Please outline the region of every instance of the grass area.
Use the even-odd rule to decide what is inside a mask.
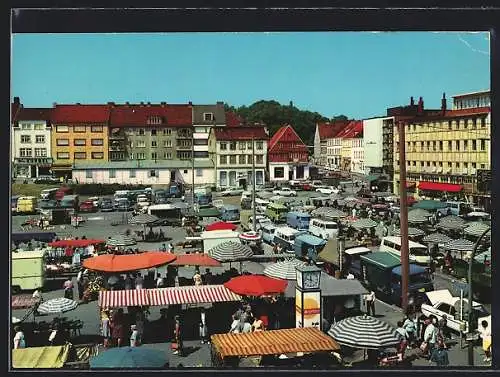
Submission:
[[[13,183],[12,186],[12,195],[29,196],[34,196],[39,198],[42,190],[52,188],[57,188],[61,186],[57,184],[37,184],[31,183],[27,184]]]

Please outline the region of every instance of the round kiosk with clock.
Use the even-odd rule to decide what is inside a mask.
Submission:
[[[296,314],[296,328],[307,327],[315,327],[320,328],[321,320],[321,269],[314,265],[299,265],[296,269],[296,275],[297,279],[295,300],[296,302],[295,308]]]

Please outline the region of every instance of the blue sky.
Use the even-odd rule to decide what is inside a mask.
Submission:
[[[287,105],[291,101],[300,109],[316,111],[328,117],[339,114],[360,119],[384,114],[387,107],[408,104],[410,96],[424,96],[425,107],[439,107],[442,93],[446,92],[448,98],[455,94],[490,88],[490,63],[488,33],[437,33],[429,32],[367,33],[313,32],[307,33],[209,33],[101,34],[19,34],[12,37],[12,76],[11,95],[20,97],[25,107],[50,107],[53,102],[62,103],[148,102],[192,103],[205,104],[220,100],[236,106],[247,105],[262,99],[273,99]]]

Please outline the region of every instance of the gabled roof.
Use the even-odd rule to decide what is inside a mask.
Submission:
[[[113,127],[124,127],[131,126],[144,127],[149,126],[153,127],[158,126],[192,126],[192,107],[188,104],[176,104],[154,105],[132,105],[115,105],[111,107],[110,125]],[[159,117],[162,122],[159,124],[148,124],[148,117]]]
[[[38,121],[43,120],[50,123],[53,108],[28,108],[20,107],[16,120],[17,121]]]
[[[110,106],[108,105],[71,104],[67,104],[61,105],[57,104],[53,110],[52,115],[52,124],[79,123],[108,123],[110,116]]]
[[[239,127],[217,127],[213,128],[216,140],[228,140],[226,141],[235,140],[252,140],[252,138],[256,140],[266,140],[269,138],[264,127],[256,127],[243,126]]]
[[[349,123],[346,127],[335,136],[337,138],[354,138],[360,135],[363,131],[363,121],[357,120],[353,120],[349,122]]]
[[[307,147],[300,137],[296,132],[291,125],[287,124],[289,125],[282,126],[272,137],[269,143],[269,151],[271,151],[276,145],[282,139],[285,134],[289,133],[296,141],[302,143],[305,148],[307,151]]]
[[[193,124],[198,125],[214,125],[225,125],[226,121],[225,120],[224,104],[222,102],[212,105],[193,105],[192,116],[192,120]],[[204,113],[213,113],[213,120],[209,121],[204,121]]]
[[[17,120],[18,114],[20,109],[22,105],[21,104],[17,102],[13,102],[12,104],[11,102],[11,124],[14,124]]]
[[[226,126],[230,127],[234,127],[243,125],[244,123],[243,119],[239,117],[236,113],[232,112],[226,112],[225,115]]]
[[[327,122],[316,123],[319,131],[320,140],[324,140],[326,139],[333,138],[346,127],[349,123],[349,121],[338,121],[333,123]]]

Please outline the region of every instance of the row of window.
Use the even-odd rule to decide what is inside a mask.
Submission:
[[[420,161],[419,166],[422,167],[426,166],[429,167],[443,167],[443,162],[429,161]],[[455,162],[455,168],[460,169],[458,168],[463,167],[465,169],[469,168],[469,164],[468,162]],[[407,166],[411,166],[416,167],[418,162],[416,161],[407,161]],[[476,169],[477,167],[477,163],[473,162],[470,165],[471,168]],[[447,166],[448,168],[452,168],[453,167],[453,163],[451,162],[447,162]],[[479,165],[481,169],[485,169],[486,165],[486,164],[483,163]],[[399,163],[397,160],[396,164],[398,167]]]
[[[31,148],[20,148],[19,151],[19,156],[22,157],[33,157],[33,149]],[[45,148],[34,148],[34,156],[37,157],[47,157],[47,149]]]
[[[82,125],[80,126],[72,126],[72,131],[76,133],[82,133],[87,132],[87,127],[89,126]],[[56,132],[61,133],[68,132],[70,131],[70,127],[65,125],[57,125],[56,128]],[[94,133],[98,133],[103,132],[104,128],[103,126],[97,125],[93,125],[91,126],[90,127],[90,131]]]
[[[228,186],[233,187],[238,185],[238,175],[236,171],[220,171],[219,176],[219,186]],[[256,171],[255,179],[258,186],[264,184],[264,175],[262,171]],[[251,181],[252,173],[250,170],[247,174],[247,181]]]
[[[252,155],[238,155],[240,156],[232,155],[227,156],[225,155],[221,155],[223,156],[219,156],[219,161],[220,165],[225,165],[229,163],[231,165],[239,164],[242,165],[252,164]],[[255,155],[255,164],[263,164],[264,162],[264,156],[262,155]]]
[[[46,127],[45,123],[36,123],[32,124],[26,123],[19,123],[21,130],[45,130],[46,128]]]
[[[491,106],[491,100],[489,96],[481,96],[476,98],[460,99],[455,99],[454,102],[454,107],[457,109],[463,109],[481,107],[487,107]]]
[[[146,142],[143,140],[137,140],[135,143],[135,147],[138,148],[145,148],[146,146]],[[172,140],[164,140],[162,144],[163,146],[168,148],[172,147]],[[151,147],[154,148],[158,147],[158,143],[156,140],[152,140],[151,143]],[[130,140],[129,145],[132,149],[134,146],[134,142]]]
[[[236,150],[238,145],[238,150],[247,150],[245,149],[251,150],[252,148],[252,141],[244,142],[240,142],[232,141],[230,142],[229,143],[229,150]],[[255,144],[255,149],[258,150],[262,150],[263,148],[263,142],[261,141],[256,141]],[[227,150],[228,148],[228,143],[226,142],[220,142],[220,150]]]
[[[407,142],[407,152],[439,151],[443,151],[445,141],[439,140],[441,141],[425,141]],[[478,140],[474,139],[472,140],[454,140],[455,151],[469,151],[469,146],[471,151],[477,151],[479,146],[480,151],[486,151],[486,139],[480,139]],[[453,151],[453,141],[447,141],[447,151]],[[399,141],[395,147],[399,150]],[[427,148],[424,150],[424,146]]]
[[[69,146],[70,144],[70,140],[68,139],[56,139],[56,145],[59,146]],[[74,139],[73,141],[73,145],[76,146],[86,146],[87,144],[87,139]],[[95,146],[102,146],[105,140],[101,139],[91,139],[91,141],[90,145]]]
[[[73,157],[75,160],[82,159],[87,159],[87,152],[74,152]],[[70,153],[68,152],[57,152],[57,159],[59,160],[70,159]],[[91,152],[91,158],[94,159],[103,159],[104,157],[104,153],[102,152]]]
[[[20,138],[20,142],[23,144],[28,144],[32,142],[31,139],[32,141],[31,135],[21,135]],[[35,138],[35,143],[45,143],[45,135],[36,135]]]
[[[148,177],[159,177],[159,171],[157,170],[149,170],[147,173]],[[137,174],[137,170],[129,170],[128,172],[129,174],[129,178],[136,178]],[[108,173],[109,173],[109,178],[116,178],[116,170],[112,169],[110,169]],[[93,171],[91,170],[86,170],[86,178],[90,179],[93,178]],[[196,176],[198,177],[202,177],[203,175],[203,169],[195,169]],[[188,170],[184,170],[184,174],[188,174]]]
[[[469,183],[473,183],[474,179],[470,176],[466,176],[448,175],[444,176],[440,175],[430,175],[426,174],[420,175],[419,174],[415,175],[410,174],[406,177],[408,181],[416,181],[414,182],[421,181],[431,182],[444,183],[460,184]],[[400,181],[396,181],[396,183],[399,187]],[[413,187],[413,192],[416,187]]]
[[[465,129],[472,128],[470,129],[482,128],[486,128],[486,117],[477,117],[479,118],[463,120],[458,121],[454,120],[443,121],[443,122],[416,124],[407,124],[405,127],[406,131],[411,132],[418,132],[430,130],[431,131],[437,129],[437,128],[442,129],[454,130]]]

